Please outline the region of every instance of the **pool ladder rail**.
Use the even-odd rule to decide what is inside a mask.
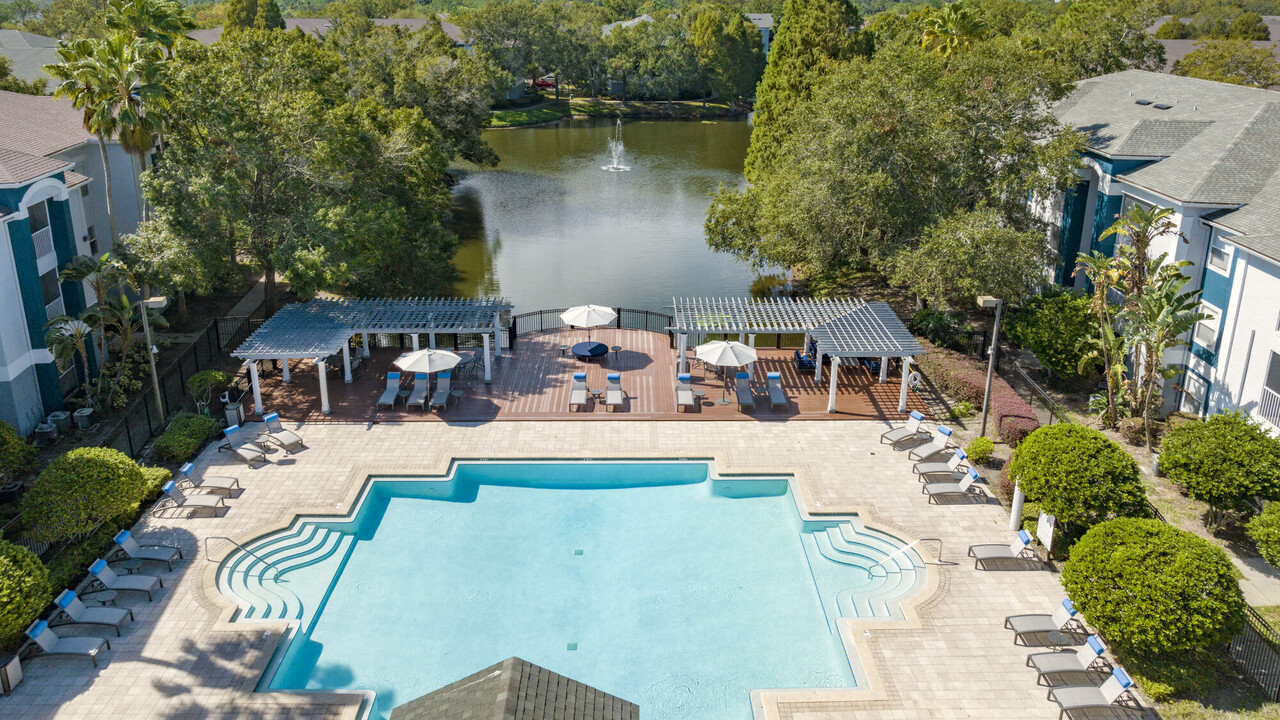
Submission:
[[[867,570],[870,575],[874,576],[873,570],[877,567],[882,567],[887,562],[896,556],[902,554],[911,549],[916,545],[922,542],[937,542],[936,561],[931,561],[920,555],[921,559],[924,564],[945,565],[954,565],[954,562],[947,562],[942,559],[942,551],[943,541],[939,538],[920,538],[903,547],[894,551],[881,560],[870,566]],[[886,574],[889,569],[886,567]]]
[[[279,581],[280,569],[276,564],[265,559],[231,538],[224,536],[208,536],[204,540],[206,562],[217,562],[210,556],[208,544],[210,540],[224,540],[231,543],[244,552],[262,562],[275,571],[273,581]]]

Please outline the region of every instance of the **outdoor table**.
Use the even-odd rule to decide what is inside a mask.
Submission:
[[[574,345],[571,350],[574,356],[581,361],[588,362],[594,359],[603,357],[609,351],[609,347],[599,342],[586,341]]]
[[[133,574],[141,569],[143,562],[141,559],[131,558],[120,564],[127,574]]]
[[[694,389],[693,394],[699,403],[705,398],[707,394],[705,390],[701,389]]]
[[[616,345],[609,348],[613,354],[615,358],[617,358],[622,348]]]
[[[407,404],[408,399],[412,393],[412,390],[408,389],[400,389],[397,394],[397,401],[403,404]]]
[[[557,348],[562,356],[566,355],[570,349],[570,345],[558,345],[558,348]]]
[[[460,405],[461,399],[464,395],[464,391],[460,389],[454,389],[450,391],[450,395],[452,399],[456,404]]]
[[[589,390],[589,394],[594,398],[598,400],[602,399],[605,392],[605,389],[594,388]]]
[[[105,590],[88,594],[83,598],[97,603],[102,606],[110,605],[114,606],[117,595],[117,591],[111,590]]]

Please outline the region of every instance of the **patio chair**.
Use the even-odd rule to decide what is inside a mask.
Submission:
[[[253,467],[256,462],[267,463],[265,450],[255,443],[249,441],[242,436],[240,425],[232,425],[224,430],[224,435],[228,443],[226,447],[230,448],[240,460]]]
[[[110,562],[120,557],[137,560],[161,562],[165,563],[170,571],[174,561],[183,557],[181,549],[175,546],[163,545],[140,545],[132,538],[130,530],[121,530],[113,539],[116,544],[116,548],[107,558]]]
[[[962,480],[966,474],[963,468],[967,456],[963,449],[956,448],[951,458],[944,462],[917,462],[913,467],[913,472],[917,474],[922,481],[931,476],[946,476],[956,481]]]
[[[412,390],[405,403],[406,408],[417,407],[425,412],[427,399],[430,392],[430,378],[428,373],[414,373]]]
[[[1046,614],[1031,614],[1007,616],[1003,627],[1013,630],[1015,634],[1015,644],[1024,645],[1026,637],[1034,635],[1044,635],[1057,632],[1083,631],[1083,626],[1076,617],[1077,612],[1069,598],[1064,598],[1059,606],[1052,615]]]
[[[878,375],[882,365],[882,360],[879,358],[861,358],[859,363],[873,375]]]
[[[945,451],[954,445],[951,440],[952,431],[947,427],[940,425],[937,427],[938,435],[932,438],[929,442],[915,447],[909,450],[909,458],[920,460],[924,460],[934,455]]]
[[[793,354],[793,364],[798,372],[813,371],[816,367],[814,359],[811,355],[803,354],[797,349]]]
[[[149,601],[153,599],[153,592],[159,587],[163,587],[162,581],[158,576],[138,574],[119,576],[108,566],[106,560],[100,558],[93,563],[89,569],[90,574],[94,575],[97,582],[90,586],[102,585],[100,589],[123,591],[141,592],[147,594]]]
[[[1126,708],[1134,713],[1141,712],[1138,708],[1127,706],[1116,706],[1116,702],[1128,695],[1132,698],[1131,691],[1134,682],[1121,667],[1111,670],[1111,676],[1100,686],[1076,686],[1052,688],[1048,691],[1048,698],[1056,702],[1060,708],[1060,719],[1072,716],[1073,712],[1108,709],[1113,711],[1120,708]]]
[[[1108,672],[1094,668],[1100,660],[1105,664],[1105,647],[1097,635],[1091,635],[1082,646],[1068,650],[1030,654],[1027,659],[1027,666],[1036,669],[1038,676],[1038,683],[1049,676],[1083,675],[1095,679],[1106,676]]]
[[[577,407],[585,411],[588,401],[588,388],[586,382],[586,372],[573,373],[573,380],[570,393],[569,406],[570,411]]]
[[[295,451],[305,447],[303,441],[300,436],[293,432],[284,428],[276,411],[263,416],[263,421],[269,432],[268,439],[278,445],[288,453],[291,454]]]
[[[677,412],[682,409],[686,412],[696,406],[696,399],[691,386],[691,375],[686,373],[677,374],[676,395]]]
[[[384,391],[377,402],[377,409],[387,407],[393,410],[398,400],[400,385],[400,372],[388,372],[386,378],[386,387]]]
[[[967,475],[964,479],[958,482],[932,482],[922,485],[922,493],[927,495],[929,502],[934,503],[938,497],[955,496],[978,497],[982,495],[981,488],[973,486],[981,479],[974,468],[969,468]]]
[[[190,476],[194,468],[194,464],[186,463],[178,469],[182,477],[178,482],[179,486],[188,486],[192,488],[198,488],[202,490],[219,492],[229,495],[233,489],[240,489],[239,480],[234,477],[202,475],[198,481]]]
[[[151,511],[154,516],[165,510],[176,508],[205,509],[216,515],[219,507],[226,507],[223,494],[197,494],[187,495],[185,491],[178,487],[174,481],[170,480],[161,488],[164,495]]]
[[[745,412],[749,411],[754,412],[755,406],[755,402],[754,393],[750,385],[748,372],[737,372],[735,378],[735,392],[738,405],[740,411]]]
[[[980,568],[985,569],[988,562],[993,561],[1011,561],[1020,559],[1030,549],[1033,537],[1027,530],[1019,530],[1010,544],[982,544],[970,546],[968,550],[968,556],[975,558],[975,569]]]
[[[609,373],[606,377],[605,406],[607,411],[615,411],[623,407],[625,395],[620,383],[620,373]]]
[[[25,633],[29,639],[20,649],[19,654],[33,648],[46,655],[72,655],[88,657],[93,662],[93,666],[97,667],[97,655],[103,648],[110,649],[109,641],[105,638],[93,637],[60,637],[51,629],[46,620],[38,620],[28,627]]]
[[[781,372],[767,372],[766,377],[771,409],[787,409],[789,405],[789,400],[781,386]]]
[[[451,372],[440,372],[437,383],[437,387],[430,401],[431,410],[437,409],[446,410],[451,399]]]
[[[81,625],[111,627],[120,637],[122,625],[126,619],[134,620],[133,611],[127,608],[107,607],[86,607],[73,591],[65,590],[54,600],[58,609],[49,619],[48,623],[51,628],[67,625]]]
[[[912,410],[905,426],[890,429],[881,435],[881,444],[887,442],[893,446],[901,442],[916,439],[928,439],[931,434],[920,426],[925,418],[920,412]]]

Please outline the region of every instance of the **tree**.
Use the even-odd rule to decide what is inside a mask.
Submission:
[[[39,542],[59,542],[93,530],[100,522],[124,516],[137,510],[144,488],[143,470],[126,455],[115,449],[91,447],[74,449],[55,459],[40,473],[32,487],[23,497],[21,504],[28,537]]]
[[[1231,21],[1227,34],[1230,39],[1250,41],[1271,41],[1270,28],[1259,13],[1249,12],[1243,12]]]
[[[48,571],[37,556],[26,548],[16,544],[0,540],[0,647],[7,647],[15,645],[31,622],[38,617],[52,595]]]
[[[639,65],[638,71],[652,95],[665,98],[670,102],[678,96],[682,89],[692,87],[696,82],[698,67],[696,54],[682,20],[669,14],[650,23],[642,23],[636,26],[641,38]]]
[[[1190,30],[1189,26],[1178,18],[1171,18],[1159,26],[1153,36],[1158,39],[1185,39],[1190,37]]]
[[[1062,582],[1074,604],[1089,622],[1112,644],[1143,659],[1204,648],[1229,640],[1244,624],[1244,601],[1233,566],[1224,551],[1206,540],[1157,520],[1120,518],[1099,524],[1082,537],[1075,545],[1063,569]]]
[[[164,51],[167,58],[172,59],[174,47],[185,34],[196,28],[196,23],[184,5],[173,0],[108,0],[108,11],[105,18],[107,28],[114,33],[129,35],[143,41],[158,44]]]
[[[253,28],[255,25],[258,13],[257,0],[228,0],[226,8],[226,15],[223,27],[224,35]]]
[[[538,14],[537,6],[530,0],[491,0],[479,8],[459,15],[457,22],[464,32],[472,39],[477,50],[490,58],[516,80],[529,78],[536,67],[535,59],[537,46],[543,42],[551,29],[536,21]]]
[[[41,80],[26,81],[13,75],[11,61],[6,57],[0,55],[0,90],[25,94],[38,95],[43,95],[45,90],[45,83]]]
[[[1032,298],[1012,312],[1003,328],[1009,339],[1018,346],[1031,350],[1040,364],[1057,377],[1067,378],[1079,375],[1084,352],[1080,341],[1096,333],[1092,298],[1088,295],[1063,289],[1059,286],[1049,285],[1043,293]]]
[[[1194,50],[1174,63],[1173,74],[1213,81],[1264,88],[1280,85],[1280,62],[1274,57],[1274,47],[1256,47],[1246,40],[1209,40],[1197,41]]]
[[[1280,499],[1280,443],[1242,412],[1235,411],[1211,416],[1205,420],[1177,426],[1170,430],[1160,446],[1160,471],[1194,498],[1210,504],[1208,524],[1219,527],[1229,514],[1250,512],[1252,498]]]
[[[733,101],[751,96],[764,70],[765,60],[759,31],[745,16],[722,5],[704,3],[686,11],[685,18],[689,28],[689,38],[702,73],[709,81],[711,91],[719,96]]]
[[[99,316],[95,311],[86,310],[77,318],[65,315],[56,316],[46,325],[45,346],[52,354],[59,372],[65,372],[78,362],[83,376],[83,384],[89,406],[96,404],[96,394],[90,382],[88,346],[92,342],[93,326],[99,322]]]
[[[49,4],[44,6],[37,17],[30,19],[23,24],[23,29],[33,33],[66,40],[85,39],[99,39],[106,36],[104,5],[102,0],[53,0]]]
[[[107,253],[98,258],[87,256],[76,256],[65,265],[59,276],[59,282],[87,283],[95,295],[91,307],[105,303],[112,296],[123,291],[132,291],[137,289],[133,276],[124,263]],[[107,362],[108,356],[106,331],[101,313],[95,315],[98,321],[95,327],[95,346],[100,364]]]
[[[277,29],[284,30],[285,24],[280,9],[275,0],[258,0],[255,16],[254,27],[258,29],[262,29],[266,30]]]
[[[1115,331],[1115,318],[1116,310],[1112,305],[1109,293],[1121,283],[1121,272],[1114,259],[1096,251],[1089,255],[1080,254],[1077,261],[1076,273],[1084,273],[1093,288],[1092,303],[1094,316],[1097,323],[1097,332],[1079,340],[1084,353],[1081,359],[1080,370],[1095,362],[1101,366],[1106,382],[1106,403],[1101,414],[1104,418],[1104,427],[1115,428],[1119,419],[1119,398],[1126,370],[1123,354],[1123,341]]]
[[[748,181],[754,183],[773,170],[777,161],[787,162],[781,155],[781,147],[790,132],[788,119],[800,105],[810,98],[814,87],[822,77],[832,72],[833,63],[871,55],[874,45],[874,35],[860,31],[862,20],[856,7],[846,0],[787,0],[781,22],[772,40],[767,64],[756,94],[757,99],[754,111],[752,136],[744,171]]]
[[[1148,33],[1147,29],[1158,15],[1158,6],[1149,0],[1084,0],[1070,5],[1046,32],[1045,43],[1050,53],[1079,79],[1131,69],[1160,70],[1164,65],[1164,47]]]
[[[975,10],[967,6],[960,0],[933,11],[925,21],[922,37],[922,46],[944,56],[950,56],[968,49],[975,43],[981,41],[986,37],[988,28],[986,23]]]
[[[13,0],[0,5],[0,27],[7,27],[18,26],[40,14],[40,8],[31,0]]]

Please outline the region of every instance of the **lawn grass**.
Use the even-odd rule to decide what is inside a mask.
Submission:
[[[494,111],[491,116],[491,128],[503,128],[533,125],[558,120],[569,116],[571,111],[568,105],[564,103],[551,103],[533,107]]]

